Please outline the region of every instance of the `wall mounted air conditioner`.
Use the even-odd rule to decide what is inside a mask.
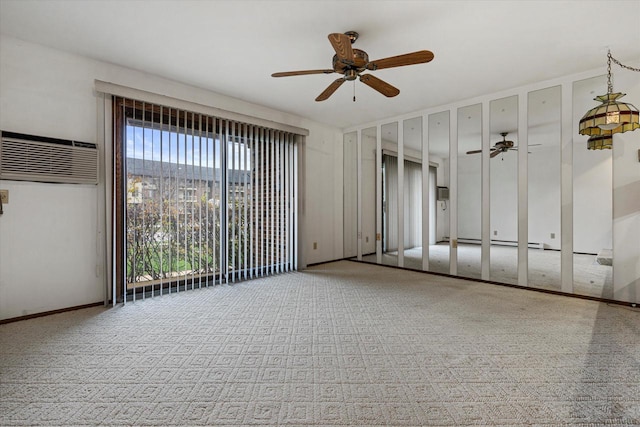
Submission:
[[[96,144],[2,131],[0,142],[0,179],[42,182],[84,184],[98,184],[98,149]]]
[[[438,186],[437,188],[437,192],[436,197],[438,201],[442,201],[449,200],[449,191],[448,187],[442,187]]]

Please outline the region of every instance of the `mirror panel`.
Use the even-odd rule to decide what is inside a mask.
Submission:
[[[528,286],[561,291],[561,177],[561,86],[556,86],[535,91],[529,93],[527,102],[528,144],[528,232],[530,244],[528,248]]]
[[[428,116],[429,160],[429,192],[430,196],[429,205],[429,234],[430,238],[429,245],[429,271],[449,274],[450,270],[449,263],[450,258],[449,247],[449,212],[448,208],[449,202],[448,198],[449,180],[449,152],[450,122],[449,111],[438,112]]]
[[[476,104],[458,109],[458,152],[457,183],[458,223],[457,271],[459,276],[481,279],[481,252],[482,226],[481,222],[482,202],[482,104]]]
[[[357,135],[355,131],[343,135],[343,229],[344,237],[343,258],[357,257]]]
[[[418,270],[422,270],[422,154],[422,117],[416,117],[411,119],[404,120],[403,125],[404,161],[404,267]]]
[[[382,260],[382,264],[398,266],[398,211],[398,156],[398,123],[394,122],[387,124],[381,126],[383,182],[382,201],[383,205],[382,248],[383,255]]]
[[[490,280],[510,284],[517,284],[518,256],[517,252],[518,232],[517,228],[518,216],[518,201],[517,184],[518,158],[517,154],[518,140],[518,95],[490,101],[490,142],[491,146],[490,161],[490,229],[491,236],[490,255]]]
[[[573,259],[574,293],[584,295],[606,298],[613,298],[612,221],[612,183],[612,150],[587,150],[588,137],[577,134],[578,124],[581,115],[599,103],[592,98],[607,93],[606,76],[599,76],[574,83],[573,92],[574,130],[573,161]]]
[[[376,262],[376,242],[375,238],[376,234],[376,150],[377,130],[376,126],[362,130],[361,134],[362,180],[361,190],[362,194],[362,250],[363,258],[370,262]]]

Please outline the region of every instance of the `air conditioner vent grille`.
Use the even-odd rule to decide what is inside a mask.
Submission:
[[[98,184],[98,150],[95,144],[19,134],[8,132],[2,132],[2,138],[0,144],[0,179],[63,183],[92,184]]]

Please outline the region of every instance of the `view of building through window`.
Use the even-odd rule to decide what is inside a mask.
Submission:
[[[168,287],[188,288],[199,287],[212,283],[239,279],[291,269],[293,254],[293,239],[295,163],[293,136],[271,130],[130,101],[131,108],[125,103],[123,137],[125,156],[126,192],[126,285],[128,290],[150,286],[154,293]]]

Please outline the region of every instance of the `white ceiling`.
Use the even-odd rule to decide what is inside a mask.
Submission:
[[[622,62],[640,59],[640,0],[570,1],[471,1],[382,1],[158,0],[0,0],[0,32],[14,37],[150,73],[343,128],[403,114],[532,83],[605,66],[607,47]],[[355,47],[366,51],[372,60],[425,49],[433,51],[435,58],[431,63],[371,72],[400,89],[401,93],[395,98],[386,98],[360,82],[355,85],[357,102],[353,102],[353,83],[347,82],[327,101],[315,103],[314,98],[339,75],[334,74],[271,78],[272,72],[330,68],[334,52],[327,38],[328,33],[356,30],[360,35]]]

